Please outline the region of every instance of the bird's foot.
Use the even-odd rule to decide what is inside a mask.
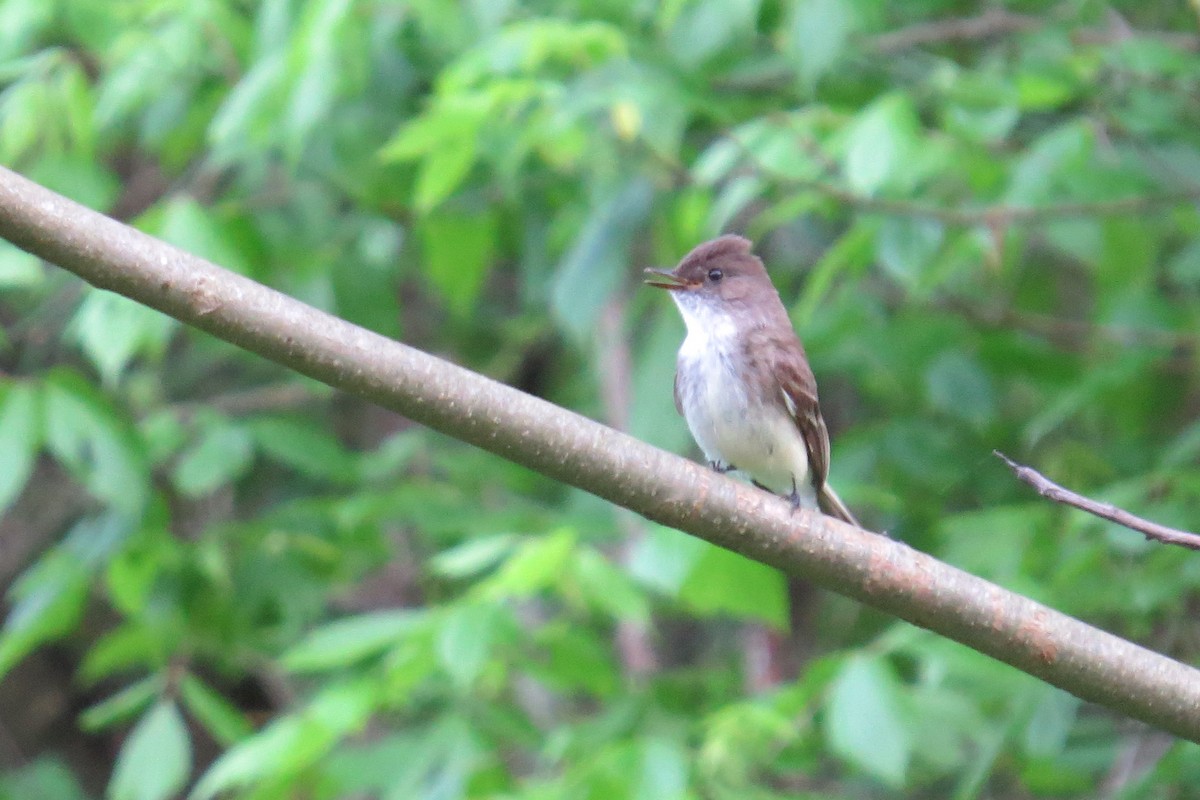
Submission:
[[[751,480],[752,485],[759,489],[775,496],[782,497],[790,502],[792,514],[802,506],[802,500],[793,477],[792,484],[792,490],[790,494],[783,495],[777,494],[769,488],[756,480]]]
[[[792,477],[792,491],[787,497],[787,498],[791,504],[791,513],[794,514],[801,506],[801,498],[799,494],[794,474]]]
[[[733,464],[728,464],[717,461],[709,461],[709,467],[714,471],[720,474],[726,474],[737,469]]]

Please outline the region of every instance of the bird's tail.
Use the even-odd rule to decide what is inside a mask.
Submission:
[[[818,503],[822,512],[855,526],[861,528],[860,524],[829,484],[825,482],[818,493]]]

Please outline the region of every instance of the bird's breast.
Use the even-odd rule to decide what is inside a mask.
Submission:
[[[678,360],[680,405],[692,435],[708,460],[732,465],[774,491],[784,494],[789,493],[793,476],[799,484],[805,484],[808,468],[807,451],[794,422],[773,385],[767,393],[747,387],[742,362],[744,357],[735,333],[718,328],[707,331],[690,331],[680,351]]]

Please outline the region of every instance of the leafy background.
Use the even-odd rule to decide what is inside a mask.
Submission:
[[[91,206],[322,308],[618,426],[669,450],[694,452],[670,401],[671,366],[683,329],[666,299],[637,285],[642,266],[672,264],[695,243],[727,230],[754,237],[809,349],[834,435],[833,477],[845,499],[874,527],[978,574],[1188,662],[1200,652],[1200,558],[1037,500],[989,455],[997,447],[1067,483],[1168,524],[1195,528],[1200,488],[1196,329],[1200,320],[1200,40],[1195,3],[815,0],[471,0],[3,0],[0,4],[0,161]],[[0,580],[8,586],[0,647],[0,798],[437,798],[1195,798],[1198,750],[1085,704],[979,655],[831,594],[788,589],[777,573],[645,521],[270,365],[10,249],[0,250]],[[783,643],[796,673],[780,681],[760,668]]]

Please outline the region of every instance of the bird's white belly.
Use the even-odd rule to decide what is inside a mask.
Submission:
[[[732,466],[775,493],[786,495],[798,490],[804,504],[815,506],[816,498],[808,479],[808,456],[802,437],[782,403],[767,403],[749,398],[731,360],[735,339],[718,335],[689,334],[679,354],[679,368],[692,376],[680,398],[685,418],[693,437],[709,461]]]

